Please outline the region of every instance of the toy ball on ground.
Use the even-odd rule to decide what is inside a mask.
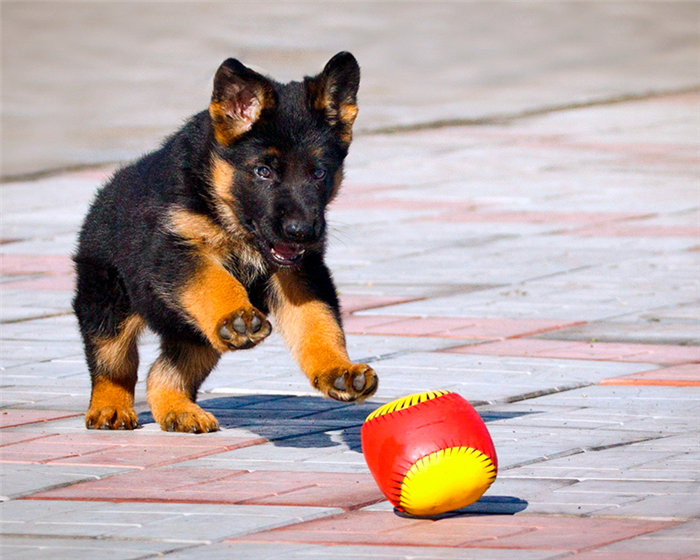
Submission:
[[[497,459],[493,443],[484,423],[474,408],[458,394],[446,391],[434,391],[407,396],[382,406],[369,415],[362,426],[361,435],[362,447],[366,462],[379,487],[388,499],[399,511],[416,516],[433,516],[465,507],[478,500],[495,480],[497,472]]]

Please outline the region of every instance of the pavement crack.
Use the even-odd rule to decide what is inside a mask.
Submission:
[[[490,405],[501,404],[509,404],[537,398],[554,394],[575,390],[596,385],[597,383],[583,382],[559,387],[552,387],[544,389],[506,397],[485,403]]]

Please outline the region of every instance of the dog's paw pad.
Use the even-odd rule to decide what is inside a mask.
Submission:
[[[256,345],[267,337],[270,333],[272,329],[270,324],[266,317],[253,307],[239,310],[221,320],[217,329],[217,333],[227,348],[232,349],[241,349],[250,348]]]
[[[334,369],[324,375],[318,376],[314,379],[314,385],[321,391],[331,398],[344,402],[361,402],[376,392],[378,385],[378,378],[375,372],[368,366],[364,364],[352,364],[347,367]]]

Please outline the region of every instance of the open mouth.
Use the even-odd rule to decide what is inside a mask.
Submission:
[[[276,243],[274,244],[270,244],[270,253],[273,260],[278,264],[284,266],[290,266],[298,262],[302,257],[305,251],[306,250],[296,244],[288,243]]]

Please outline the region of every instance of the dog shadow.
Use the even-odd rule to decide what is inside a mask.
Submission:
[[[346,445],[350,450],[361,453],[361,427],[368,415],[378,407],[380,403],[343,403],[319,397],[301,396],[246,395],[208,398],[197,401],[201,407],[216,416],[222,430],[243,429],[267,440],[277,447],[306,448],[326,448]],[[480,413],[484,423],[526,415],[533,412],[487,412]],[[142,412],[139,416],[140,425],[154,422],[150,412]]]
[[[345,446],[352,451],[362,454],[361,429],[366,417],[378,407],[381,403],[365,403],[361,404],[341,403],[320,397],[251,395],[247,396],[229,396],[203,399],[197,402],[202,408],[216,416],[222,430],[243,429],[267,440],[277,447],[294,448],[325,448]],[[527,508],[528,502],[513,496],[486,495],[470,506],[452,512],[420,519],[440,519],[466,515],[513,515]],[[502,412],[484,411],[479,414],[485,423],[533,414],[537,412]],[[139,416],[140,425],[154,422],[150,412],[142,412]],[[397,515],[408,517],[412,516],[396,511]]]

